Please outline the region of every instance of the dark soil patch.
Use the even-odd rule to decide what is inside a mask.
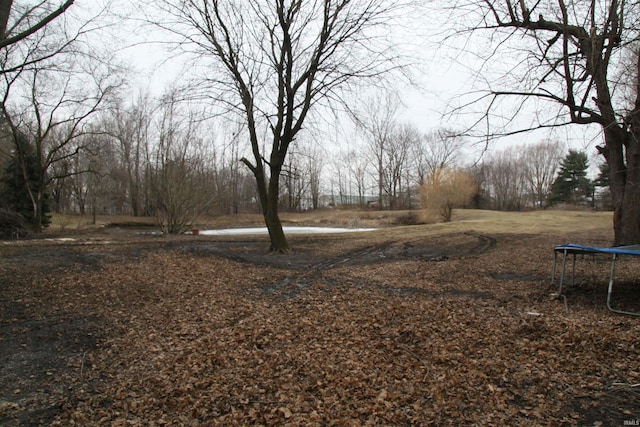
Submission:
[[[273,254],[265,250],[266,245],[262,242],[250,241],[192,241],[190,242],[181,242],[167,245],[167,248],[175,248],[184,252],[204,257],[211,256],[218,256],[238,262],[247,263],[256,265],[276,267],[277,268],[301,270],[311,268],[315,265],[325,261],[323,258],[311,253],[298,250],[283,254]]]
[[[26,307],[17,302],[4,300],[0,302],[0,362],[2,366],[0,378],[0,425],[13,426],[48,425],[60,411],[69,394],[69,390],[74,386],[73,376],[80,378],[83,374],[85,354],[95,348],[101,330],[98,319],[94,317],[74,317],[68,318],[56,316],[43,318],[35,318]]]
[[[163,246],[198,255],[207,256],[213,255],[226,258],[234,261],[285,269],[304,270],[321,270],[341,266],[352,266],[385,263],[403,260],[417,260],[440,261],[459,256],[478,254],[495,247],[495,238],[472,233],[460,233],[445,239],[415,239],[409,242],[389,242],[355,249],[334,257],[328,257],[317,254],[310,250],[296,249],[290,253],[280,254],[272,254],[264,249],[267,245],[264,241],[252,240],[233,241],[227,240],[214,241],[210,240],[184,240],[168,243]],[[314,238],[309,236],[309,241]]]
[[[0,259],[0,267],[6,271],[17,269],[24,271],[24,266],[29,266],[33,272],[41,273],[67,271],[94,271],[109,264],[126,260],[138,259],[158,247],[153,244],[127,244],[105,241],[78,240],[73,242],[42,240],[34,240],[29,242],[20,241],[17,245],[4,247],[5,253]]]

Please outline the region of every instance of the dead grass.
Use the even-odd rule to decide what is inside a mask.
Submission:
[[[545,210],[525,212],[506,212],[479,210],[457,210],[454,215],[453,228],[457,225],[464,228],[471,227],[480,231],[484,231],[493,233],[498,232],[537,233],[560,235],[565,235],[588,229],[600,230],[612,228],[612,212],[606,212],[551,210]]]
[[[455,210],[452,221],[448,223],[421,224],[408,226],[398,225],[399,219],[411,214],[421,214],[420,210],[404,211],[389,211],[325,209],[301,213],[282,213],[282,221],[284,226],[318,226],[356,228],[377,228],[375,232],[317,235],[311,239],[307,236],[294,234],[287,236],[294,254],[312,251],[322,256],[332,256],[364,247],[382,245],[387,242],[402,241],[409,243],[431,238],[435,243],[439,237],[457,233],[472,233],[491,236],[518,234],[523,235],[553,236],[554,244],[575,242],[576,234],[583,234],[587,230],[588,239],[579,241],[584,244],[607,246],[613,239],[611,212],[551,210],[524,212],[506,212],[483,210]],[[89,224],[90,217],[54,215],[52,225],[47,233],[55,236],[91,233],[107,234],[111,238],[126,240],[135,232],[154,230],[153,217],[99,216],[95,225]],[[264,226],[261,214],[241,214],[225,216],[201,218],[196,226],[202,229],[214,229]],[[264,242],[264,247],[268,247],[268,238],[264,236],[241,236],[243,240]],[[234,236],[218,236],[215,240],[232,241],[239,239]]]
[[[483,210],[469,210],[459,209],[454,211],[452,223],[421,224],[429,226],[423,230],[440,229],[451,231],[460,231],[471,228],[481,231],[491,232],[548,233],[569,233],[586,228],[605,228],[611,226],[612,212],[573,211],[561,210],[546,210],[526,212],[506,212]],[[280,216],[284,225],[319,226],[337,226],[355,228],[382,228],[396,226],[408,215],[415,214],[420,222],[425,221],[420,210],[396,211],[321,209],[302,213],[282,212]],[[94,225],[90,216],[54,214],[48,232],[71,232],[81,230],[94,230],[109,226],[136,227],[154,227],[155,223],[153,217],[138,217],[107,215],[98,215]],[[264,225],[262,216],[258,214],[240,214],[200,218],[195,225],[201,229],[216,228],[259,226]]]
[[[452,222],[409,226],[389,226],[396,216],[401,216],[406,212],[398,212],[386,215],[381,213],[369,227],[382,227],[374,232],[355,233],[347,235],[323,235],[315,236],[311,244],[306,237],[293,235],[288,237],[294,250],[313,245],[313,250],[328,254],[337,253],[368,245],[378,245],[391,241],[404,241],[409,242],[459,233],[472,233],[489,236],[512,235],[525,235],[552,236],[556,245],[575,241],[576,234],[588,236],[587,241],[583,237],[580,243],[595,245],[609,245],[613,239],[611,212],[567,211],[504,212],[480,210],[455,210]],[[349,211],[349,215],[354,217],[362,213]],[[307,224],[306,219],[303,215],[298,221]],[[321,215],[320,218],[328,218]]]

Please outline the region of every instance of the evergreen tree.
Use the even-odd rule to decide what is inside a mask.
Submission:
[[[596,204],[599,208],[606,209],[613,209],[611,194],[609,187],[609,173],[610,169],[607,162],[603,162],[599,164],[599,173],[597,177],[593,183],[595,187],[600,187],[600,189],[597,193],[597,197],[598,202]]]
[[[551,193],[549,199],[549,204],[560,203],[561,202],[578,205],[583,203],[593,196],[593,184],[587,176],[587,170],[589,166],[588,158],[585,152],[573,150],[569,150],[569,152],[561,162],[560,169],[557,176],[551,186]]]
[[[599,173],[597,177],[594,181],[593,184],[598,187],[609,187],[609,174],[610,168],[607,162],[599,163]]]
[[[35,222],[34,205],[29,190],[34,194],[42,181],[37,163],[36,153],[33,146],[25,136],[19,135],[15,142],[19,145],[19,150],[23,155],[18,155],[18,149],[12,154],[6,166],[0,182],[0,196],[4,201],[4,206],[9,209],[19,214],[37,229]],[[41,227],[46,227],[50,222],[50,216],[47,215],[50,211],[48,192],[44,192],[44,197],[40,209]],[[24,159],[24,170],[20,159]]]

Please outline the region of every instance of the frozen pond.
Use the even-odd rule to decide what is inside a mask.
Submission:
[[[316,234],[339,233],[347,233],[371,231],[377,230],[374,228],[346,228],[324,227],[285,227],[283,227],[285,234]],[[253,235],[268,234],[266,227],[258,227],[254,228],[240,228],[226,229],[204,230],[200,230],[198,234],[202,235],[214,236],[221,235]]]

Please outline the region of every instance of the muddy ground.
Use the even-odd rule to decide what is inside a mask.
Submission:
[[[266,242],[260,238],[155,237],[104,232],[65,238],[0,243],[0,426],[67,425],[458,425],[462,423],[489,425],[618,425],[640,419],[640,370],[639,319],[611,313],[604,309],[603,261],[590,260],[564,301],[550,299],[551,244],[550,237],[457,233],[325,248],[335,242],[329,237],[297,237],[291,254],[275,255],[265,252]],[[616,303],[640,309],[640,294],[635,287],[636,265],[623,266]]]

